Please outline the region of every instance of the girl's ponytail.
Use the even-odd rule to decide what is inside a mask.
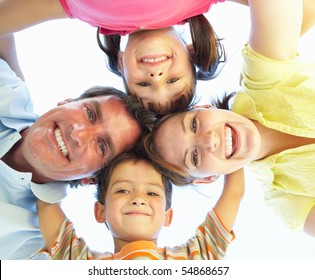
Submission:
[[[121,36],[118,34],[107,35],[103,35],[104,39],[104,45],[102,42],[100,37],[101,35],[99,31],[100,29],[99,27],[97,30],[97,41],[99,46],[104,52],[107,56],[107,62],[106,64],[108,69],[115,74],[121,77],[121,74],[118,69],[118,54],[120,50],[120,46]]]
[[[209,80],[215,77],[215,74],[219,64],[226,61],[226,57],[224,49],[216,35],[211,25],[207,19],[204,15],[199,15],[194,17],[187,19],[190,27],[190,31],[191,35],[193,48],[192,59],[193,63],[199,68],[197,75],[197,79],[202,80]]]

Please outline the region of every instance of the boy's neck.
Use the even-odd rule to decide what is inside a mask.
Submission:
[[[115,248],[114,253],[119,253],[125,246],[134,242],[142,241],[146,241],[151,243],[152,245],[152,242],[155,246],[153,247],[156,247],[157,243],[157,239],[151,240],[143,240],[127,241],[116,238],[112,238],[114,239],[114,246]]]

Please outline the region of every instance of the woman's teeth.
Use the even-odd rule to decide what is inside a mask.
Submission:
[[[225,126],[224,131],[225,129],[225,154],[226,158],[230,158],[232,154],[233,150],[233,143],[232,134],[232,130],[229,126]]]
[[[69,154],[69,152],[62,138],[61,133],[59,128],[56,128],[54,132],[54,133],[56,140],[57,143],[60,150],[65,157],[68,158]]]

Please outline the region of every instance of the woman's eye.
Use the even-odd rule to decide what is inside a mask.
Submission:
[[[88,107],[86,107],[87,113],[88,118],[91,123],[94,123],[95,121],[95,115],[93,111]]]
[[[151,85],[149,82],[141,82],[139,83],[136,84],[142,87],[147,87]]]
[[[192,132],[196,134],[197,130],[197,121],[195,116],[193,119],[192,117],[191,124],[191,130],[194,131]]]
[[[197,149],[194,149],[193,153],[192,154],[192,163],[194,167],[197,167],[198,165],[198,153]]]
[[[178,81],[180,79],[178,78],[174,78],[170,79],[166,82],[170,83],[174,83]]]
[[[106,155],[106,146],[103,142],[99,140],[98,143],[99,148],[103,156]]]

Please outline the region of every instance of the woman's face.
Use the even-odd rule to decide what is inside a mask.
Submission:
[[[126,83],[130,93],[137,96],[146,107],[154,106],[160,112],[167,112],[169,105],[183,95],[188,95],[192,88],[194,88],[194,78],[192,66],[187,48],[183,41],[174,29],[169,28],[164,29],[139,31],[129,35],[128,41],[124,52],[119,54],[119,69]]]
[[[256,158],[260,148],[260,135],[255,125],[248,119],[231,111],[212,108],[199,108],[191,111],[178,114],[169,118],[161,124],[157,131],[154,141],[159,155],[165,160],[180,167],[191,175],[198,178],[206,178],[213,175],[224,174],[228,174],[235,171]]]

